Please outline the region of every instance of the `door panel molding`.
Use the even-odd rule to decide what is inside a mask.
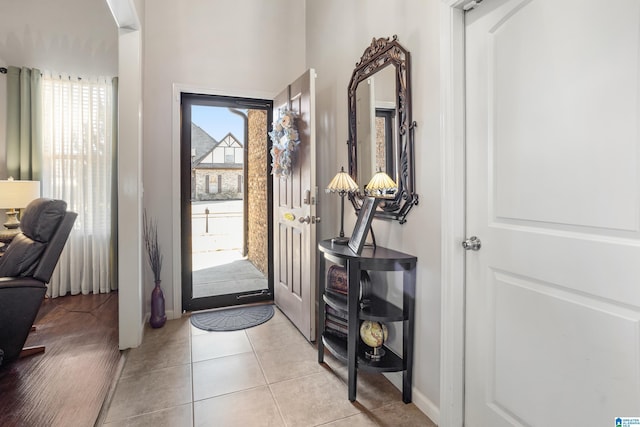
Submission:
[[[522,424],[537,425],[547,424],[538,408],[553,406],[553,402],[560,396],[573,407],[579,407],[581,403],[574,392],[577,382],[580,389],[590,389],[590,376],[602,371],[613,371],[609,381],[601,383],[596,392],[603,396],[626,396],[628,406],[638,384],[620,381],[640,366],[640,354],[636,352],[621,353],[609,350],[617,347],[620,337],[625,342],[637,342],[640,332],[640,312],[613,301],[608,301],[573,290],[559,287],[555,284],[504,271],[492,270],[490,274],[489,312],[492,319],[487,319],[491,329],[488,334],[493,352],[487,356],[486,375],[489,386],[490,406],[495,415],[511,423],[514,418]],[[513,387],[514,383],[554,383],[557,377],[564,377],[572,380],[555,385],[548,394],[532,393],[524,387]],[[612,332],[603,339],[594,333],[588,340],[577,344],[572,338],[577,324],[587,330],[605,329]],[[544,304],[552,304],[555,310],[539,310]],[[553,370],[545,369],[545,362],[553,365]],[[501,319],[509,319],[509,324],[506,328]],[[593,348],[602,349],[595,354]]]

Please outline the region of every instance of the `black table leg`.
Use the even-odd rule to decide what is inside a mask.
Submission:
[[[356,367],[357,361],[357,347],[359,334],[358,309],[358,304],[360,281],[360,262],[353,260],[349,260],[346,265],[348,278],[348,373],[348,397],[351,402],[356,401],[357,377],[357,371]]]

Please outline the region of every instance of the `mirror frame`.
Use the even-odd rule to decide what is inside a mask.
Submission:
[[[348,88],[349,137],[348,144],[348,153],[349,175],[362,187],[366,183],[358,182],[357,159],[357,148],[356,89],[359,83],[366,80],[377,72],[390,65],[395,67],[396,95],[396,110],[397,114],[396,131],[397,139],[396,144],[398,156],[394,160],[398,189],[394,198],[381,200],[374,214],[375,217],[397,220],[402,224],[406,222],[406,217],[411,208],[418,203],[418,196],[415,192],[414,179],[414,129],[417,124],[412,120],[410,74],[410,53],[398,43],[397,36],[393,34],[393,38],[373,38],[370,46],[366,48],[352,75]],[[361,210],[365,194],[348,194],[357,213]]]

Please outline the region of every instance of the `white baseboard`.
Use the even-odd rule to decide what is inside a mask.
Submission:
[[[414,387],[412,387],[412,401],[420,411],[421,411],[427,416],[437,425],[439,425],[440,412],[439,407]],[[400,390],[402,390],[402,372],[393,372],[391,373],[384,373],[385,377],[395,386]]]

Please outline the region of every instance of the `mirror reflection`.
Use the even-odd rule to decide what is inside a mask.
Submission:
[[[413,134],[415,123],[411,119],[409,64],[410,54],[397,42],[397,37],[373,39],[371,44],[365,51],[353,72],[348,91],[349,99],[349,173],[363,188],[376,172],[383,171],[399,185],[394,198],[385,200],[379,204],[374,216],[399,220],[401,224],[406,222],[406,216],[413,205],[418,204],[418,196],[414,190],[413,153]],[[361,208],[363,195],[349,195],[356,210]]]
[[[360,82],[356,89],[357,143],[358,161],[356,182],[366,183],[376,171],[382,171],[388,174],[394,181],[398,181],[395,171],[394,158],[397,151],[395,144],[397,139],[394,132],[396,111],[395,96],[395,75],[393,67],[387,67],[365,81]]]

